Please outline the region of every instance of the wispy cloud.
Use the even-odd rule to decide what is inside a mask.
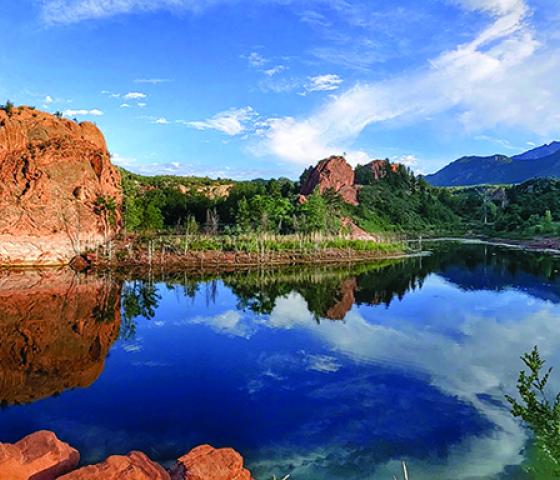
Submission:
[[[69,24],[87,20],[107,18],[112,16],[133,13],[153,12],[158,10],[181,11],[191,11],[196,12],[218,3],[216,0],[37,0],[41,6],[42,16],[45,23],[53,25],[60,24]]]
[[[126,100],[139,100],[147,98],[147,95],[141,92],[130,92],[126,94],[122,97]]]
[[[163,117],[159,117],[154,120],[154,123],[160,125],[167,125],[171,123],[167,118]]]
[[[172,82],[172,80],[167,78],[140,78],[134,80],[134,83],[142,84],[159,85],[159,84]]]
[[[287,67],[284,65],[277,65],[269,69],[264,70],[263,73],[268,76],[271,77],[287,70]]]
[[[102,110],[96,109],[78,109],[76,110],[72,109],[68,109],[63,111],[63,115],[71,117],[78,116],[101,116],[104,114]]]
[[[309,81],[305,88],[307,92],[326,91],[332,91],[336,90],[340,87],[343,82],[342,78],[335,74],[326,74],[324,75],[320,75],[309,78]]]
[[[230,136],[235,136],[245,132],[248,125],[259,115],[252,107],[248,106],[242,108],[232,109],[221,112],[206,120],[200,121],[194,121],[180,122],[192,127],[201,130],[215,130],[226,134]]]
[[[301,118],[287,117],[269,119],[269,128],[256,152],[269,154],[288,162],[306,164],[336,152],[349,151],[353,157],[365,157],[367,152],[352,149],[353,144],[366,127],[375,123],[422,120],[428,116],[443,113],[455,115],[455,119],[465,129],[474,131],[499,125],[521,127],[540,134],[558,132],[560,117],[556,106],[560,101],[560,94],[553,80],[560,75],[560,54],[549,49],[539,50],[541,46],[533,32],[527,6],[523,0],[462,0],[454,2],[462,7],[489,14],[492,20],[473,40],[433,58],[423,70],[381,81],[357,84],[341,94],[330,99],[309,116]]]
[[[262,67],[270,61],[267,59],[259,53],[257,52],[252,52],[247,55],[241,57],[246,59],[251,67],[257,68]]]

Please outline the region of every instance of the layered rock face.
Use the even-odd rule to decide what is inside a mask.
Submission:
[[[27,403],[59,393],[67,389],[90,386],[103,371],[105,359],[111,346],[118,337],[120,329],[120,301],[121,285],[106,278],[78,275],[69,268],[59,270],[0,270],[0,403],[6,405]]]
[[[305,182],[301,187],[300,193],[304,196],[310,195],[317,187],[321,194],[330,189],[338,193],[345,202],[355,205],[358,205],[358,190],[354,184],[355,176],[353,168],[348,163],[344,157],[337,156],[333,156],[319,162],[311,171]]]
[[[103,135],[95,125],[88,122],[78,123],[26,107],[13,108],[10,113],[0,109],[0,219],[0,264],[19,265],[64,264],[77,254],[102,243],[119,229],[121,224],[120,207],[122,197],[119,171],[112,165]],[[116,208],[107,207],[107,201]]]
[[[8,480],[172,480],[252,480],[251,473],[244,468],[242,456],[234,450],[229,448],[219,449],[206,445],[198,447],[182,457],[177,462],[169,471],[151,460],[143,452],[132,452],[125,456],[111,456],[99,464],[76,469],[80,457],[77,451],[57,438],[54,433],[44,431],[31,434],[15,444],[0,444],[0,478]]]

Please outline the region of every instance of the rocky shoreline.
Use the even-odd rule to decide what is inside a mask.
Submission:
[[[209,445],[199,446],[179,458],[169,470],[154,462],[142,452],[133,451],[126,455],[112,455],[99,464],[79,467],[80,455],[76,449],[60,440],[52,431],[38,431],[13,444],[0,443],[0,478],[8,480],[183,480],[252,480],[251,473],[245,468],[242,456],[230,447],[217,449]]]

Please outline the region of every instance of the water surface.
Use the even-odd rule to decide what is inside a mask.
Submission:
[[[510,415],[503,394],[513,393],[522,354],[537,344],[550,363],[560,366],[560,295],[559,258],[483,245],[445,244],[438,245],[430,256],[356,266],[304,268],[228,273],[220,275],[183,273],[81,276],[65,271],[0,272],[0,438],[11,442],[37,429],[50,429],[81,450],[84,463],[98,461],[110,454],[141,450],[165,464],[201,442],[239,449],[258,480],[291,473],[293,479],[386,479],[399,472],[399,462],[406,459],[415,479],[525,479],[521,464],[526,462],[527,433]]]

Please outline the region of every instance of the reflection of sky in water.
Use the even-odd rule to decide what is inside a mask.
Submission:
[[[292,472],[295,479],[339,479],[392,478],[402,458],[408,460],[414,479],[505,479],[504,468],[519,464],[526,436],[505,407],[502,396],[514,387],[520,366],[519,355],[537,344],[550,363],[560,365],[558,305],[509,288],[499,292],[462,290],[448,279],[431,274],[420,288],[389,305],[355,305],[343,321],[315,320],[301,294],[294,292],[278,298],[270,316],[237,310],[237,297],[220,282],[213,303],[203,283],[194,299],[183,296],[182,290],[159,285],[161,300],[153,320],[139,320],[135,339],[115,343],[101,376],[90,388],[64,392],[61,396],[0,412],[0,427],[14,438],[39,428],[49,428],[84,451],[85,461],[140,448],[161,461],[171,460],[194,445],[206,442],[240,449],[260,479]]]

